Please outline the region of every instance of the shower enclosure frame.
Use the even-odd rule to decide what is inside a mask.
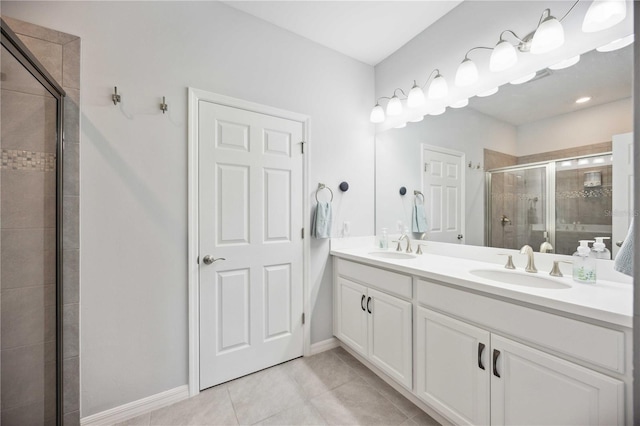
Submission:
[[[491,242],[492,229],[491,190],[491,183],[492,173],[501,172],[517,171],[545,167],[546,169],[546,183],[547,187],[545,193],[546,198],[545,221],[549,240],[555,251],[556,243],[556,199],[555,194],[556,190],[556,165],[558,162],[612,155],[612,151],[556,159],[520,165],[510,166],[492,169],[485,172],[485,245],[489,246]]]
[[[63,296],[63,213],[63,164],[64,142],[64,100],[66,93],[62,88],[13,31],[9,27],[4,20],[0,18],[1,43],[30,74],[55,98],[57,103],[56,114],[56,208],[56,281],[55,286],[56,302],[55,306],[56,330],[56,425],[63,425],[63,370],[62,366],[63,354],[63,314],[62,310]]]

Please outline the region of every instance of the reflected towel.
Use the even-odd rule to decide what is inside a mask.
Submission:
[[[634,219],[632,219],[627,235],[621,247],[616,256],[614,263],[614,269],[617,271],[629,276],[633,276],[633,263],[634,245],[633,241],[634,237]]]
[[[311,235],[316,238],[321,239],[330,238],[332,218],[332,212],[331,203],[327,202],[318,202],[314,210],[312,224]]]
[[[419,233],[427,232],[428,229],[425,211],[424,208],[424,204],[418,204],[416,201],[413,208],[412,227],[412,232]]]

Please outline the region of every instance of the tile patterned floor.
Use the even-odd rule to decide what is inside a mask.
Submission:
[[[203,391],[198,396],[146,414],[117,425],[122,426],[224,425],[406,425],[438,426],[437,422],[426,414],[340,347],[311,357],[297,359]]]

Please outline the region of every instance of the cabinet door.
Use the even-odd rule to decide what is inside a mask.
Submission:
[[[367,288],[338,275],[337,282],[337,318],[336,336],[342,341],[358,352],[366,356],[367,354],[367,325],[368,317],[366,309]]]
[[[442,413],[456,424],[490,424],[490,366],[489,362],[490,342],[490,333],[484,330],[435,312],[419,307],[417,314],[417,396]]]
[[[499,336],[491,335],[492,359],[491,389],[492,393],[491,412],[491,423],[495,425],[520,425],[524,424],[547,425],[612,425],[625,423],[623,399],[624,387],[622,382],[578,365]]]
[[[369,313],[369,337],[368,341],[369,359],[384,372],[409,389],[412,389],[412,307],[411,303],[372,289],[368,289],[367,309]]]

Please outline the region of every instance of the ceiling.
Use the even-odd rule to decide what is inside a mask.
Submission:
[[[462,0],[382,1],[274,1],[269,0],[257,1],[231,1],[223,1],[230,6],[304,37],[319,44],[370,65],[376,65],[461,3]]]

